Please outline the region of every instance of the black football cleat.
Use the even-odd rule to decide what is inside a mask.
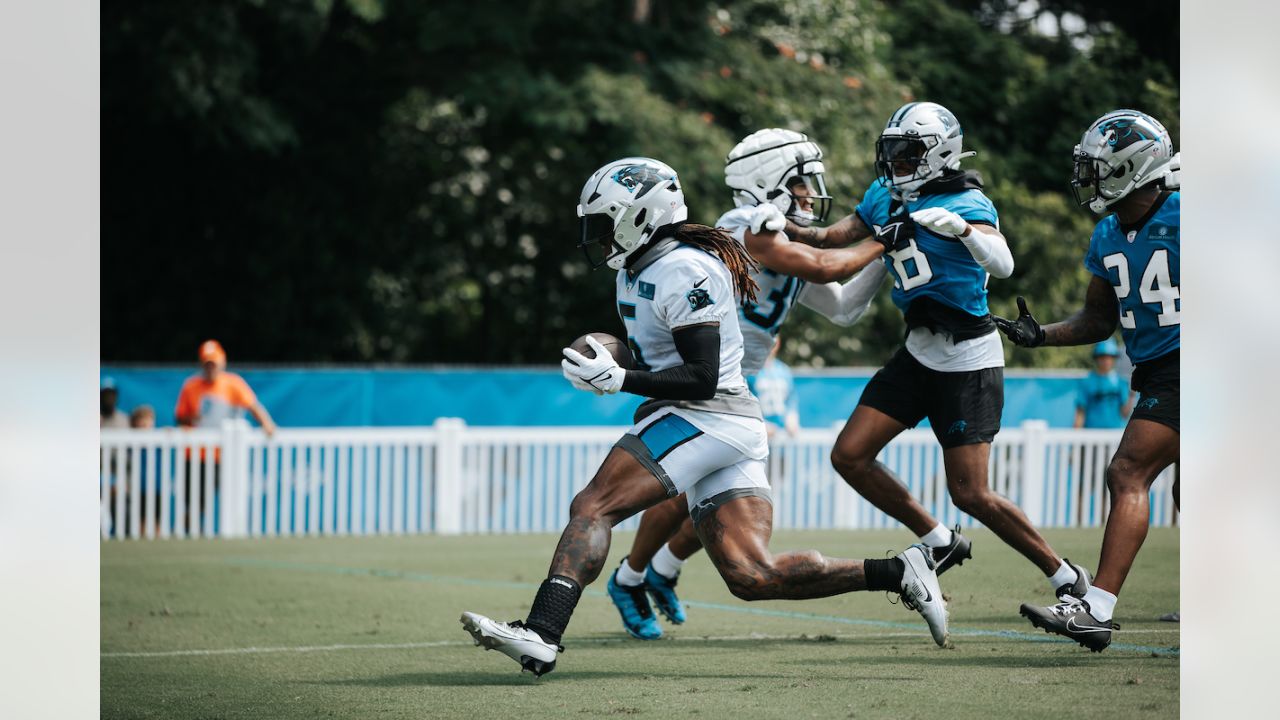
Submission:
[[[1111,644],[1113,629],[1118,629],[1118,625],[1111,621],[1101,622],[1093,617],[1087,603],[1073,600],[1046,607],[1021,604],[1020,614],[1029,619],[1033,626],[1070,639],[1093,652],[1101,652]]]
[[[954,566],[963,564],[964,560],[972,557],[971,550],[972,542],[960,533],[960,527],[958,523],[953,530],[951,543],[943,547],[931,548],[932,555],[936,568],[936,574],[940,576],[947,570]]]

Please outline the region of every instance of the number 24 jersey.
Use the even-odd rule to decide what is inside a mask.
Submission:
[[[1167,196],[1141,228],[1125,233],[1114,213],[1100,221],[1094,230],[1084,264],[1091,273],[1106,280],[1112,285],[1119,303],[1119,321],[1128,356],[1135,365],[1158,358],[1180,347],[1180,192],[1174,192]]]

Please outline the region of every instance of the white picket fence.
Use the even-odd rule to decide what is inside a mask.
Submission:
[[[441,419],[431,427],[282,429],[271,440],[242,421],[228,422],[219,430],[102,430],[100,463],[101,533],[103,538],[239,537],[440,533],[518,533],[559,531],[567,521],[570,500],[589,480],[625,427],[468,427],[459,419]],[[1035,420],[1000,433],[993,446],[989,475],[993,489],[1017,502],[1039,527],[1093,527],[1105,522],[1107,507],[1105,468],[1120,439],[1120,431],[1051,429]],[[807,429],[776,444],[770,458],[776,528],[808,529],[897,527],[897,523],[850,490],[832,468],[828,457],[838,429]],[[976,525],[950,502],[940,450],[931,431],[919,428],[902,434],[879,456],[943,524]],[[1178,520],[1170,495],[1172,467],[1151,488],[1151,524],[1167,527]],[[633,528],[638,520],[632,517],[620,527]]]

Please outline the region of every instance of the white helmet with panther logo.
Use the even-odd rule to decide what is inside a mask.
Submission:
[[[650,158],[629,157],[606,164],[592,174],[581,192],[577,213],[581,220],[582,236],[579,244],[594,269],[605,265],[616,270],[623,268],[628,257],[645,245],[660,227],[687,220],[688,213],[677,174],[669,165]]]
[[[1099,214],[1136,189],[1161,180],[1165,188],[1179,187],[1180,158],[1174,154],[1170,135],[1161,123],[1154,118],[1136,110],[1120,109],[1105,114],[1091,125],[1073,151],[1074,168],[1071,185],[1076,201]]]
[[[928,102],[912,102],[900,107],[890,118],[876,143],[876,168],[880,177],[884,178],[893,194],[903,200],[918,199],[920,186],[939,177],[947,170],[959,170],[959,160],[977,153],[962,151],[962,128],[953,113],[939,104]]]
[[[804,134],[785,129],[771,128],[758,131],[746,137],[731,150],[726,159],[725,171],[726,183],[734,192],[735,206],[740,207],[771,203],[778,207],[789,220],[802,227],[825,220],[830,208],[831,198],[826,191],[821,149]],[[814,210],[803,209],[796,198],[806,198]],[[796,193],[802,187],[804,192]]]

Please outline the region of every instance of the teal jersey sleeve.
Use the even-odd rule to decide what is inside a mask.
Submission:
[[[999,223],[995,206],[985,194],[979,190],[972,189],[950,196],[947,204],[947,208],[958,215],[967,222],[974,223],[982,223],[997,227]]]
[[[1115,224],[1115,216],[1109,216],[1097,224],[1091,236],[1089,246],[1084,258],[1084,267],[1092,274],[1109,280],[1110,276],[1103,264],[1099,247],[1099,240],[1109,232],[1109,224]]]
[[[891,200],[889,191],[882,178],[877,178],[871,184],[863,195],[862,199],[855,208],[855,212],[868,228],[873,228],[878,225],[883,225],[888,219]]]

